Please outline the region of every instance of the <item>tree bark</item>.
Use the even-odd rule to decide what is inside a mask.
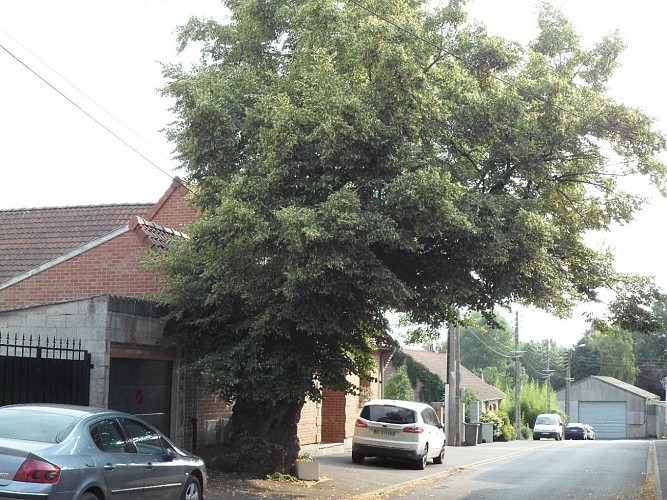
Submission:
[[[230,443],[221,450],[221,454],[211,466],[227,472],[242,472],[262,477],[276,472],[289,474],[298,455],[300,448],[297,433],[297,427],[304,401],[278,401],[273,404],[239,399],[234,405],[231,423]]]

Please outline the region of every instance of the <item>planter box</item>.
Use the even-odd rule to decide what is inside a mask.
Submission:
[[[296,475],[298,479],[302,480],[313,481],[319,481],[319,462],[315,460],[311,461],[297,461],[295,464]]]

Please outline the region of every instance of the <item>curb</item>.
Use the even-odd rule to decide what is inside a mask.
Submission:
[[[661,486],[659,469],[657,459],[657,455],[655,447],[655,441],[651,440],[649,444],[649,449],[647,459],[647,477],[653,477],[655,488],[655,499],[661,499],[663,498]]]

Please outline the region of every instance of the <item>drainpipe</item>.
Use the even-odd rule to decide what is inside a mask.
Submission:
[[[193,381],[193,389],[194,393],[193,404],[193,415],[191,420],[192,428],[192,453],[195,454],[197,453],[197,434],[198,412],[198,384],[196,376]]]

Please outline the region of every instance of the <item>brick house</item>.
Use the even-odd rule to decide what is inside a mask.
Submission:
[[[143,297],[160,289],[157,277],[142,266],[142,259],[149,251],[165,249],[171,237],[184,237],[183,226],[198,218],[198,212],[185,200],[191,190],[177,177],[157,203],[0,210],[0,357],[11,355],[9,343],[76,340],[91,356],[89,404],[110,407],[141,415],[185,447],[191,449],[221,441],[225,438],[224,426],[230,409],[195,386],[185,370],[179,369],[184,359],[184,349],[171,349],[162,345],[163,312]],[[324,402],[305,404],[298,432],[302,444],[341,442],[351,437],[362,400],[358,397],[328,392]],[[376,355],[379,370],[374,376],[381,381],[382,367],[389,358],[387,350],[379,350]],[[3,392],[0,380],[0,404],[16,403],[17,395]],[[380,382],[365,383],[368,395],[381,395]]]

